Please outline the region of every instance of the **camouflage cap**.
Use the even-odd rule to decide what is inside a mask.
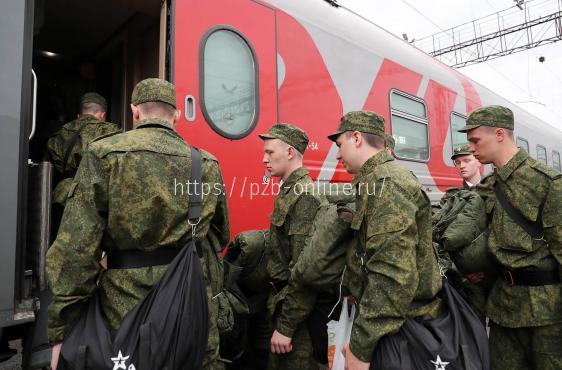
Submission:
[[[452,157],[450,158],[454,160],[455,157],[463,155],[470,155],[473,153],[470,151],[470,147],[469,144],[465,144],[458,147],[454,148]]]
[[[304,154],[308,144],[309,139],[306,133],[300,128],[290,124],[286,123],[278,123],[271,127],[268,133],[258,135],[261,139],[265,140],[270,139],[278,139],[292,146],[296,149],[302,154]]]
[[[149,78],[138,82],[132,93],[131,102],[134,105],[138,105],[147,102],[164,102],[176,108],[176,93],[174,85],[165,80],[156,78]]]
[[[100,105],[103,109],[105,112],[107,109],[107,102],[105,98],[99,94],[94,92],[89,92],[84,94],[81,98],[81,105],[88,103],[94,103]]]
[[[341,119],[339,127],[337,131],[329,135],[327,138],[334,142],[342,133],[349,131],[357,131],[365,133],[373,134],[385,137],[385,122],[384,117],[374,112],[366,111],[354,111],[346,113]]]
[[[469,116],[464,127],[458,130],[460,132],[467,132],[481,126],[486,126],[514,130],[514,119],[513,112],[508,108],[497,105],[491,105],[475,109]]]
[[[385,145],[386,147],[392,149],[390,150],[394,150],[395,146],[395,140],[393,136],[388,134],[386,135],[385,136]]]

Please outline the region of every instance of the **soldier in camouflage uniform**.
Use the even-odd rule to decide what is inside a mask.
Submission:
[[[459,131],[467,133],[472,152],[481,163],[493,163],[497,169],[483,179],[477,190],[485,199],[490,222],[489,252],[498,264],[499,275],[488,296],[486,304],[486,314],[491,319],[490,344],[492,368],[496,370],[537,369],[562,369],[562,287],[561,283],[562,265],[562,175],[528,156],[527,152],[516,147],[513,134],[514,118],[511,109],[501,106],[486,106],[478,109],[471,113],[465,126]],[[542,230],[541,235],[531,237],[507,212],[495,195],[494,188],[499,187],[503,192],[508,203],[528,222],[537,223]]]
[[[64,207],[71,183],[82,158],[84,151],[89,143],[101,136],[119,132],[118,126],[109,122],[105,122],[105,118],[107,110],[107,102],[102,96],[96,93],[91,92],[83,95],[81,99],[80,113],[77,119],[67,123],[53,136],[47,141],[47,159],[52,162],[57,176],[60,181],[55,188],[53,192],[53,202],[61,205]]]
[[[53,293],[53,301],[49,308],[48,336],[54,344],[52,360],[56,361],[66,331],[79,313],[80,303],[87,300],[98,284],[102,308],[111,328],[118,328],[123,318],[148,292],[159,280],[166,269],[166,265],[129,269],[117,269],[101,270],[99,263],[102,252],[143,251],[184,246],[180,241],[184,235],[191,235],[191,227],[188,223],[189,194],[177,185],[190,180],[191,166],[190,147],[174,128],[181,114],[176,109],[176,97],[174,85],[159,79],[148,79],[140,82],[133,91],[131,108],[133,113],[134,129],[128,132],[99,139],[89,144],[72,184],[59,233],[47,254],[47,273]],[[214,287],[216,280],[222,281],[222,269],[217,268],[213,261],[219,261],[218,250],[227,243],[229,236],[228,209],[224,192],[212,192],[204,194],[200,221],[195,232],[196,241],[202,251],[202,265],[206,280]],[[222,368],[218,361],[217,308],[208,287],[209,307],[211,318],[208,351],[204,364],[205,369]],[[210,189],[223,189],[223,181],[217,158],[202,150],[202,182],[209,184]]]
[[[453,154],[451,158],[454,164],[463,180],[463,188],[468,189],[473,187],[480,182],[481,178],[480,169],[481,164],[474,156],[470,151],[470,147],[467,143],[454,149]]]
[[[395,146],[395,140],[393,136],[389,134],[385,134],[385,145],[387,153],[394,158],[395,156],[394,152]]]
[[[280,192],[275,200],[274,209],[271,215],[270,238],[270,251],[271,255],[267,268],[272,287],[269,305],[274,321],[275,330],[271,338],[271,353],[268,365],[269,369],[288,369],[318,370],[318,364],[314,357],[310,334],[305,323],[314,308],[317,296],[315,292],[291,279],[291,271],[299,257],[312,230],[312,222],[323,199],[314,190],[315,188],[306,168],[302,166],[302,157],[307,147],[308,139],[306,133],[299,128],[289,124],[276,124],[265,134],[259,135],[264,141],[264,156],[263,161],[271,175],[280,178],[283,182]]]
[[[410,171],[393,161],[385,149],[385,126],[383,117],[373,112],[357,111],[348,113],[342,117],[338,131],[328,137],[339,147],[337,156],[348,172],[356,175],[353,181],[356,192],[356,211],[350,227],[355,231],[356,247],[347,252],[347,271],[344,283],[356,301],[359,309],[353,325],[350,343],[345,348],[346,370],[369,369],[373,354],[379,341],[383,336],[397,332],[407,317],[424,315],[437,316],[440,309],[440,300],[435,297],[441,288],[441,277],[432,243],[430,202],[421,185]],[[416,300],[416,309],[411,305]]]

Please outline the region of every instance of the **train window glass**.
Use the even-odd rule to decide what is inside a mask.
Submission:
[[[554,169],[559,170],[557,171],[562,172],[561,164],[560,160],[560,156],[559,152],[555,151],[553,151],[552,154],[553,161],[552,165]]]
[[[393,90],[390,95],[391,111],[391,126],[392,134],[396,142],[394,153],[400,159],[405,159],[425,162],[429,160],[429,140],[427,110],[424,101],[420,99],[398,91]]]
[[[456,149],[456,148],[468,143],[467,134],[459,132],[457,131],[466,125],[466,117],[456,112],[451,112],[450,125],[452,150]]]
[[[516,141],[516,145],[522,149],[523,149],[529,153],[529,144],[527,140],[520,137],[517,137]]]
[[[547,164],[547,160],[546,149],[544,146],[538,145],[537,146],[537,160],[542,163]]]
[[[393,109],[409,114],[422,118],[426,118],[427,113],[426,112],[425,104],[417,99],[410,98],[410,97],[404,94],[394,91],[391,95],[391,105]]]
[[[220,28],[209,31],[202,43],[202,62],[201,81],[202,111],[207,121],[216,132],[225,137],[233,139],[239,139],[248,135],[254,129],[258,115],[258,96],[257,65],[255,55],[249,43],[236,30]]]

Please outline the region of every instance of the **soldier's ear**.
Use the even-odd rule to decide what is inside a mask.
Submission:
[[[357,131],[354,131],[351,136],[352,136],[353,142],[355,147],[359,147],[361,144],[363,140],[363,138],[361,132]]]
[[[133,121],[137,121],[140,120],[140,111],[138,107],[132,104],[130,105],[131,109],[133,118]]]
[[[293,158],[295,153],[294,152],[295,149],[291,146],[288,146],[288,159],[292,159]]]
[[[101,121],[105,121],[106,116],[106,112],[101,112],[99,115],[99,120]]]
[[[172,121],[174,127],[175,127],[179,120],[181,116],[181,110],[175,110]]]

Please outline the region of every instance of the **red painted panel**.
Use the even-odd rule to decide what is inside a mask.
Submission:
[[[309,168],[312,178],[316,179],[332,142],[327,139],[328,134],[336,130],[342,113],[342,103],[331,77],[314,42],[304,27],[292,17],[279,9],[277,13],[278,41],[278,51],[284,63],[286,70],[284,81],[279,89],[279,113],[280,121],[292,123],[304,129],[308,134],[310,143],[304,157],[304,165]]]
[[[243,0],[184,0],[175,2],[174,82],[177,88],[178,108],[185,109],[183,101],[186,95],[193,95],[196,100],[196,122],[187,122],[183,116],[177,127],[178,131],[187,141],[212,153],[219,158],[224,177],[229,202],[232,236],[239,231],[268,226],[267,215],[272,209],[272,200],[271,196],[251,195],[252,191],[261,193],[270,191],[261,185],[264,168],[261,162],[263,143],[256,134],[267,131],[276,121],[277,109],[275,30],[275,12],[271,9],[251,1]],[[211,28],[218,25],[225,25],[235,28],[245,37],[255,50],[259,67],[259,118],[255,130],[248,136],[239,140],[226,139],[214,131],[204,119],[200,106],[199,72],[200,44],[205,33]]]
[[[429,122],[430,146],[430,161],[428,166],[430,174],[438,187],[441,191],[445,191],[448,187],[459,186],[463,184],[455,167],[450,167],[444,162],[443,155],[443,148],[450,125],[450,116],[454,106],[457,94],[455,91],[440,84],[430,79],[424,98],[427,105]]]

